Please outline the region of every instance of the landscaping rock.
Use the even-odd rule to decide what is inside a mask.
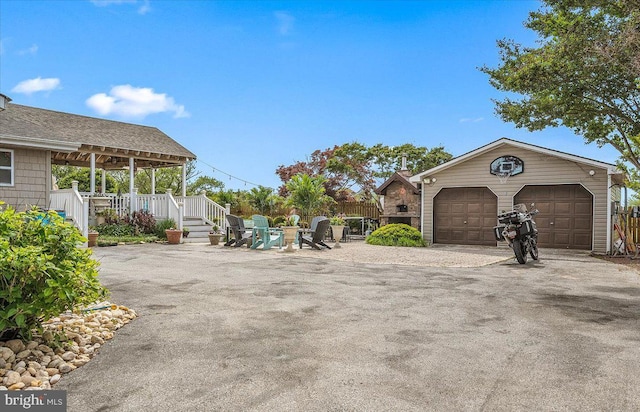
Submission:
[[[11,349],[14,354],[22,351],[26,349],[25,345],[22,341],[18,339],[16,339],[5,342],[5,347]]]
[[[25,387],[25,385],[23,382],[19,382],[9,386],[8,389],[11,390],[17,390],[21,389]]]
[[[5,386],[10,387],[15,384],[19,382],[21,382],[21,375],[17,372],[13,371],[9,371],[6,375],[4,382],[3,382]]]
[[[65,352],[61,357],[64,361],[70,361],[76,358],[76,354],[71,351],[67,351],[69,352]]]
[[[1,356],[3,360],[8,361],[8,360],[11,356],[15,356],[15,353],[9,348],[5,346],[6,347],[0,347],[0,358]]]

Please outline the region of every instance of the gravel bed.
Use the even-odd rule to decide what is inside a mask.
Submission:
[[[33,340],[28,342],[18,339],[0,343],[0,390],[32,390],[51,389],[64,375],[89,362],[97,353],[100,347],[108,340],[113,338],[114,332],[135,318],[136,314],[134,310],[107,302],[103,302],[94,306],[95,310],[82,311],[78,314],[69,312],[51,319],[44,324],[42,336],[34,336]],[[60,345],[56,344],[56,340],[64,342]]]

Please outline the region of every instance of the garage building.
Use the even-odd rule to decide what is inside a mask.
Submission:
[[[421,186],[421,231],[426,241],[433,243],[472,245],[497,245],[492,229],[497,223],[497,213],[511,210],[514,204],[523,203],[528,207],[532,202],[540,212],[535,218],[539,232],[539,247],[578,249],[604,253],[610,251],[613,202],[619,202],[624,176],[614,165],[509,139],[502,138],[443,164],[413,176],[409,180]]]

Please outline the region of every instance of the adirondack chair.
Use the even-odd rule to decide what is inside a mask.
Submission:
[[[304,243],[316,249],[321,250],[321,246],[328,249],[332,249],[324,241],[325,236],[329,228],[330,224],[330,220],[324,216],[313,218],[311,225],[310,231],[306,233],[304,232],[300,232],[299,243],[300,241],[300,247],[301,249]]]
[[[230,229],[233,235],[233,238],[230,238],[223,246],[229,246],[240,247],[245,244],[250,247],[249,242],[252,238],[252,233],[245,228],[243,219],[237,216],[229,214],[226,217]]]
[[[278,244],[279,248],[281,248],[284,240],[284,234],[281,229],[269,227],[268,221],[265,216],[257,215],[252,216],[254,223],[253,233],[255,233],[251,247],[251,249],[256,249],[262,245],[262,250],[269,250],[273,245]]]

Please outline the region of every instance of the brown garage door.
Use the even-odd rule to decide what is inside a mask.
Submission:
[[[535,206],[540,212],[535,218],[539,234],[538,244],[542,247],[592,250],[593,202],[592,195],[580,185],[558,185],[544,186],[525,186],[514,198],[515,203],[525,203],[528,208],[531,203],[535,203]]]
[[[434,200],[434,243],[441,243],[475,245],[496,245],[493,229],[497,221],[497,198],[488,188],[448,188],[440,191]]]

